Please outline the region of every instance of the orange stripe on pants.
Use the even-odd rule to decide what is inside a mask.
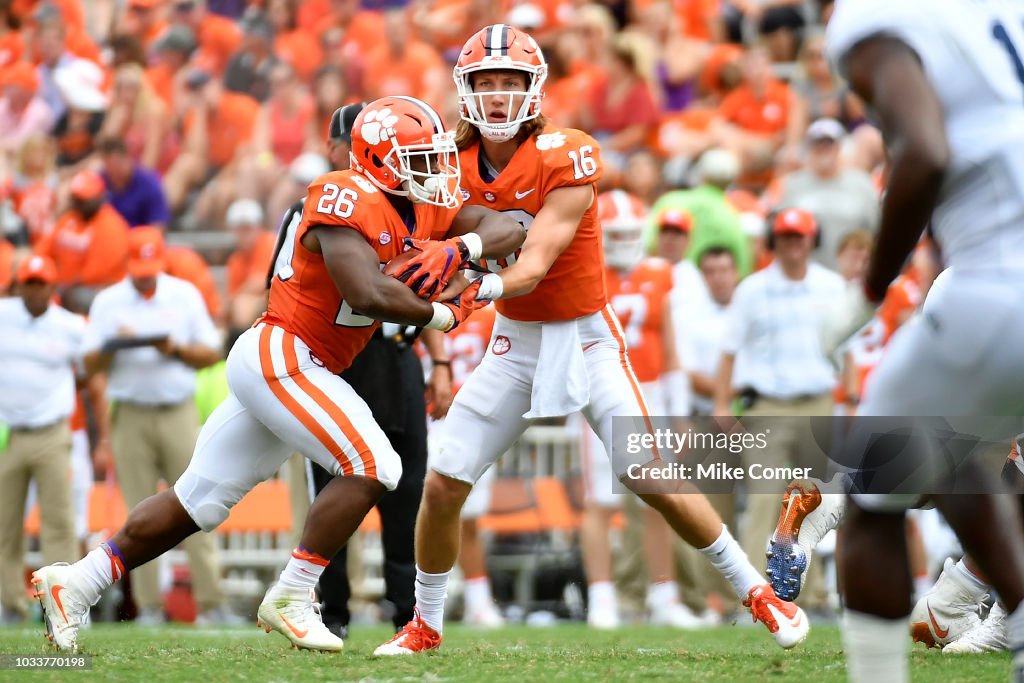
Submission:
[[[328,397],[325,393],[299,370],[291,377],[303,391],[322,408],[326,411],[330,418],[334,421],[362,459],[364,474],[367,478],[377,479],[376,465],[370,449],[352,423],[338,405]],[[284,353],[287,368],[299,368],[294,346],[294,335],[290,333],[285,333]]]
[[[641,389],[629,362],[626,344],[619,330],[619,325],[607,306],[602,309],[602,314],[619,348],[620,363],[630,383],[635,397],[643,415],[645,425],[649,433],[653,434],[654,430]],[[660,459],[660,454],[655,447],[654,452],[655,457]]]
[[[261,369],[266,380],[273,394],[284,406],[328,451],[341,464],[344,476],[351,476],[355,473],[353,467],[342,448],[307,410],[293,397],[289,394],[274,371],[271,350],[271,337],[273,326],[265,325],[261,332],[259,348]],[[296,361],[294,367],[289,367],[286,360],[286,373],[294,375],[299,375]]]

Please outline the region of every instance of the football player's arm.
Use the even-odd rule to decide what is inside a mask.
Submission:
[[[337,226],[313,227],[309,234],[317,240],[329,275],[355,313],[379,320],[421,327],[436,327],[434,319],[442,314],[436,306],[418,297],[404,284],[380,271],[378,255],[362,235],[353,229]],[[306,244],[307,248],[314,248],[313,244]]]
[[[529,230],[517,261],[499,274],[489,274],[480,279],[480,292],[477,299],[509,298],[529,293],[541,282],[557,258],[571,243],[579,223],[594,201],[594,186],[589,184],[557,188],[546,195],[542,209],[538,213]]]
[[[480,254],[470,256],[474,258],[504,258],[522,246],[526,236],[526,231],[522,225],[505,213],[477,205],[463,205],[457,213],[445,238],[461,237],[468,243],[467,236],[474,233],[480,240]]]
[[[889,152],[889,180],[882,206],[880,225],[865,283],[865,294],[870,301],[880,302],[891,283],[899,274],[931,217],[949,164],[950,153],[945,131],[942,107],[934,90],[926,78],[921,62],[912,49],[900,40],[885,36],[875,36],[860,42],[848,52],[845,62],[848,79],[852,87],[874,110]]]

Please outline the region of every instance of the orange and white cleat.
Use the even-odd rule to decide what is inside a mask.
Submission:
[[[840,493],[823,493],[822,489],[839,489],[834,480],[828,484],[814,479],[799,479],[790,483],[785,492],[776,529],[769,540],[766,552],[767,562],[766,574],[776,594],[785,601],[794,601],[799,595],[816,546],[827,533],[838,526],[845,510],[845,496]]]
[[[422,621],[417,612],[413,619],[399,632],[390,640],[375,649],[374,656],[383,656],[406,655],[439,649],[442,641],[442,635]]]
[[[295,649],[313,650],[329,652],[339,652],[343,650],[344,641],[328,629],[324,624],[317,605],[313,602],[313,591],[301,588],[295,589],[274,584],[268,591],[258,610],[258,625],[268,633],[272,630],[276,630],[287,638]]]
[[[79,628],[87,621],[91,604],[83,591],[79,589],[72,567],[66,563],[58,563],[41,568],[33,573],[31,581],[34,588],[34,596],[39,600],[42,610],[48,638],[59,651],[77,652],[78,647],[77,638]]]
[[[779,646],[785,649],[793,648],[805,639],[810,629],[809,621],[803,611],[793,603],[781,600],[769,584],[753,587],[742,604],[749,609],[755,622],[759,621],[765,624]]]

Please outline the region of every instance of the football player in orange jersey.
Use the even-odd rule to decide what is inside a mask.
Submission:
[[[495,300],[498,315],[491,348],[454,400],[441,435],[439,452],[427,476],[417,524],[417,617],[390,641],[377,648],[377,655],[399,655],[439,648],[448,578],[459,551],[459,512],[474,483],[525,430],[531,419],[564,416],[581,410],[611,453],[613,416],[631,420],[635,434],[653,430],[640,386],[630,365],[622,332],[608,301],[595,187],[602,173],[599,143],[581,131],[550,126],[540,111],[547,66],[536,42],[528,34],[505,24],[486,26],[467,41],[454,70],[461,115],[457,136],[463,175],[462,192],[466,202],[495,208],[519,219],[528,230],[521,252],[495,264],[495,271],[478,280],[478,298]],[[642,499],[662,514],[681,538],[701,549],[783,647],[793,647],[807,635],[808,623],[799,607],[780,601],[734,540],[704,496],[641,493]],[[613,461],[614,475],[624,479],[629,462]],[[644,463],[654,461],[658,453],[646,451]]]
[[[597,196],[598,217],[602,224],[607,287],[611,305],[623,329],[631,362],[651,414],[685,416],[689,414],[689,384],[678,362],[669,295],[673,286],[672,264],[661,258],[644,258],[643,232],[647,219],[647,209],[637,197],[621,190],[614,190]],[[615,485],[610,461],[600,440],[592,429],[583,427],[582,458],[586,499],[581,530],[581,541],[588,586],[588,623],[594,628],[615,628],[620,624],[612,574],[610,533],[612,516],[620,505],[622,488]],[[647,600],[651,624],[688,628],[701,627],[705,623],[680,602],[673,563],[670,530],[662,517],[652,508],[646,506],[644,520],[644,547],[650,579]]]
[[[476,286],[447,303],[427,302],[409,290],[417,287],[424,296],[443,287],[449,275],[469,259],[512,253],[523,241],[523,230],[513,219],[478,206],[463,207],[457,192],[460,174],[454,138],[434,111],[418,99],[387,96],[368,105],[354,121],[352,141],[353,170],[325,173],[309,186],[302,221],[287,254],[287,263],[272,282],[267,313],[234,344],[226,363],[230,394],[205,422],[189,467],[173,487],[142,502],[132,510],[123,529],[75,565],[51,565],[36,571],[33,580],[44,611],[48,634],[60,649],[76,650],[78,627],[103,590],[129,570],[154,559],[199,530],[211,531],[225,520],[232,506],[258,483],[273,476],[295,450],[336,475],[310,507],[299,547],[258,609],[259,624],[282,633],[295,647],[339,652],[344,642],[325,627],[311,598],[322,570],[385,492],[396,488],[402,464],[366,404],[338,374],[359,352],[382,320],[450,331],[483,302],[473,300]],[[382,266],[401,253],[404,237],[423,245],[429,239],[445,239],[438,249],[419,254],[403,266],[413,277],[406,285],[382,273]]]

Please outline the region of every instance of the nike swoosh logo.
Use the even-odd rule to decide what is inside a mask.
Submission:
[[[60,598],[60,592],[64,590],[64,586],[60,585],[54,585],[51,589],[51,595],[58,607],[66,623],[69,623]]]
[[[304,638],[308,633],[308,629],[301,631],[297,629],[278,611],[278,614],[282,621],[289,630],[298,638]]]
[[[949,630],[948,628],[944,629],[941,629],[937,622],[931,609],[929,604],[926,603],[929,617],[931,624],[936,635],[940,638],[945,638],[948,636]]]
[[[535,191],[535,188],[532,188],[524,192],[515,191],[515,196],[517,200],[525,197]]]

